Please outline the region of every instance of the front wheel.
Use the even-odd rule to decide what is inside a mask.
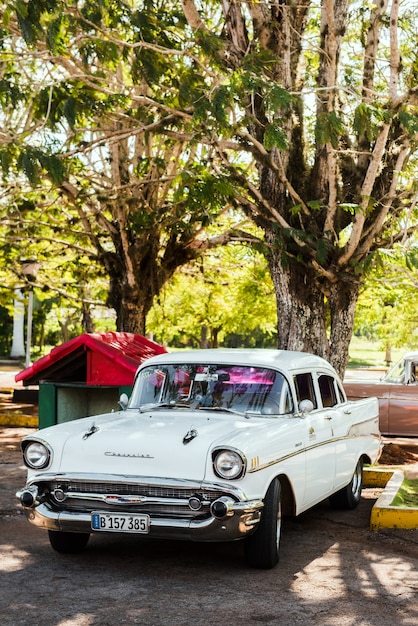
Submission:
[[[362,459],[359,459],[350,483],[345,487],[331,496],[330,495],[329,501],[334,508],[343,509],[353,509],[360,503],[363,480],[363,463]]]
[[[262,517],[258,527],[254,534],[245,539],[245,545],[244,549],[246,562],[252,567],[263,569],[271,569],[279,562],[279,549],[281,530],[281,487],[279,479],[275,479],[270,485],[267,491],[264,501],[264,507],[262,513]]]
[[[82,551],[86,546],[90,536],[90,533],[76,533],[60,531],[55,531],[49,530],[48,532],[50,543],[53,549],[60,553],[74,554]]]

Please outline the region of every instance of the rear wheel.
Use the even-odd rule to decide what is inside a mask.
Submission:
[[[49,530],[48,532],[50,543],[53,549],[61,553],[68,553],[68,554],[81,552],[87,545],[90,535],[89,533],[75,533],[60,531],[55,531]]]
[[[262,517],[258,527],[254,534],[245,539],[245,559],[250,566],[261,569],[271,569],[279,562],[279,549],[281,530],[281,487],[279,479],[275,479],[270,485],[267,491],[264,501],[264,507],[262,513]]]
[[[344,488],[329,497],[329,501],[334,508],[343,509],[353,509],[360,503],[363,480],[363,463],[362,459],[359,459],[352,478],[349,484]]]

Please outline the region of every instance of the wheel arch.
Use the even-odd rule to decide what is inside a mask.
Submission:
[[[296,502],[294,492],[288,477],[284,474],[281,474],[275,477],[280,482],[281,488],[281,498],[282,512],[283,516],[295,516],[296,512]]]
[[[359,456],[359,461],[360,459],[363,461],[363,465],[367,464],[370,465],[372,464],[372,461],[370,457],[367,453],[364,453]]]

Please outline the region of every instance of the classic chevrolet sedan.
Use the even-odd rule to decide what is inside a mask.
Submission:
[[[282,515],[297,515],[327,498],[334,507],[354,508],[361,498],[363,465],[376,463],[382,448],[378,427],[378,404],[375,398],[347,401],[342,384],[335,371],[325,360],[311,354],[287,351],[238,350],[201,350],[160,355],[147,360],[138,369],[130,401],[122,397],[123,411],[71,421],[38,431],[22,440],[23,459],[28,469],[27,484],[17,494],[30,523],[48,531],[51,546],[59,552],[77,552],[85,547],[91,535],[107,533],[132,533],[141,537],[183,539],[195,541],[222,541],[243,540],[246,563],[256,568],[272,568],[278,562]]]
[[[390,436],[418,436],[418,352],[408,352],[379,380],[345,380],[344,385],[347,397],[354,400],[370,396],[377,396],[379,403],[379,426],[382,434]]]

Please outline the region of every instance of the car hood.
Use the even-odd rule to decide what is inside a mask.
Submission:
[[[216,413],[205,411],[196,412],[172,410],[158,410],[143,412],[129,410],[124,412],[77,420],[39,431],[38,436],[49,444],[53,451],[53,465],[48,471],[68,473],[106,473],[168,478],[182,478],[190,480],[204,480],[209,461],[208,456],[215,446],[227,446],[235,448],[250,456],[256,432],[260,434],[260,441],[268,441],[272,426],[276,435],[285,427],[286,418],[241,417],[228,413]]]

